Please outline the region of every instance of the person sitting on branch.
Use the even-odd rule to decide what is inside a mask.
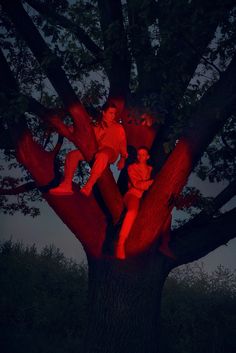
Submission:
[[[89,178],[86,184],[80,190],[84,195],[89,196],[91,193],[93,187],[108,165],[113,164],[120,155],[119,161],[117,166],[120,171],[124,167],[127,156],[127,147],[125,131],[122,125],[116,121],[117,109],[115,105],[111,103],[108,103],[104,105],[102,112],[102,118],[101,122],[94,126],[94,131],[98,146],[98,150],[96,154]],[[64,180],[59,186],[50,190],[50,194],[57,195],[68,195],[73,194],[72,185],[73,177],[79,162],[85,160],[83,154],[78,150],[73,150],[67,154],[65,163]]]
[[[128,190],[124,197],[124,201],[127,211],[120,230],[119,237],[116,249],[116,257],[120,259],[125,259],[125,242],[128,236],[136,217],[138,213],[141,198],[144,192],[149,189],[153,182],[151,178],[152,167],[147,163],[149,159],[149,150],[145,147],[140,147],[137,151],[137,161],[128,167],[128,178],[129,176]]]

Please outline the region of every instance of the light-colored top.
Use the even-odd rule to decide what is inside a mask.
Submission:
[[[103,148],[103,147],[107,147],[111,148],[114,152],[114,161],[118,158],[119,154],[123,157],[127,159],[127,148],[126,135],[124,129],[122,125],[114,121],[111,125],[107,125],[103,122],[101,122],[98,126],[94,126],[94,130],[97,142],[98,142],[99,150]]]
[[[129,190],[128,190],[126,195],[131,194],[136,196],[139,198],[143,197],[142,196],[144,191],[149,189],[150,185],[150,178],[152,170],[152,167],[148,165],[143,165],[139,163],[132,163],[128,168],[129,183],[128,186]]]

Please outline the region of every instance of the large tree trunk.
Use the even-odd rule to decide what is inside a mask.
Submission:
[[[164,282],[168,272],[167,265],[163,257],[156,254],[149,254],[137,259],[132,259],[121,261],[112,259],[98,260],[89,260],[89,318],[87,334],[85,338],[84,349],[84,353],[119,353],[123,352],[136,353],[142,353],[146,352],[151,353],[158,353],[158,343],[160,308],[161,294]]]

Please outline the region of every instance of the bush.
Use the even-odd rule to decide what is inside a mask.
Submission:
[[[234,330],[236,326],[236,273],[220,266],[211,274],[206,273],[202,266],[192,266],[191,265],[177,269],[169,276],[164,289],[162,304],[162,326],[161,353],[232,353],[236,352],[236,339]]]
[[[85,266],[77,264],[71,260],[67,260],[61,252],[52,246],[45,248],[38,254],[35,247],[25,247],[21,244],[8,241],[0,245],[0,337],[2,352],[7,353],[13,353],[28,352],[32,353],[55,352],[71,352],[78,351],[84,330],[86,318],[87,274]]]

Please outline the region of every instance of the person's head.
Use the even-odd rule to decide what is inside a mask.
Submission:
[[[112,103],[108,103],[103,106],[102,114],[102,118],[107,124],[111,123],[116,120],[117,111],[117,107]]]
[[[154,119],[152,115],[150,113],[144,112],[141,116],[141,125],[144,126],[151,127],[154,123]]]
[[[149,159],[150,158],[149,151],[146,147],[142,146],[137,149],[137,161],[140,163],[146,163]]]

